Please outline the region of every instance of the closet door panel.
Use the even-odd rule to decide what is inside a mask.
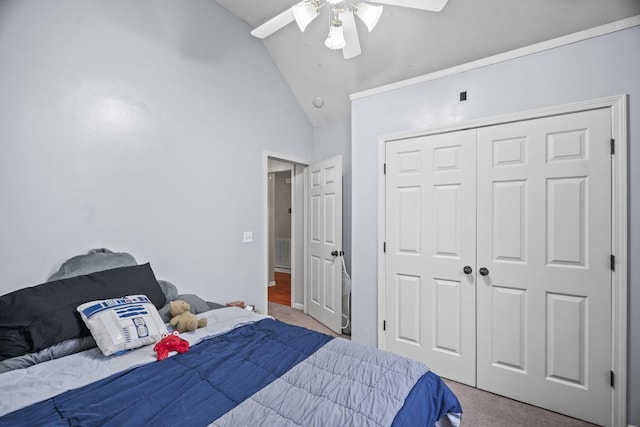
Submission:
[[[603,425],[608,425],[611,412],[608,374],[611,368],[611,272],[609,266],[611,250],[611,200],[610,111],[602,109],[480,128],[477,134],[477,268],[486,268],[488,274],[478,277],[477,298],[478,346],[478,387],[499,394]]]
[[[475,284],[473,276],[464,274],[463,266],[475,264],[475,130],[411,139],[387,143],[386,154],[386,266],[385,313],[386,329],[384,337],[384,348],[425,362],[439,375],[475,386]]]

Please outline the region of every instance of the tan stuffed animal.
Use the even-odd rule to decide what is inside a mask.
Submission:
[[[182,300],[170,301],[170,311],[172,318],[170,321],[170,325],[175,327],[178,332],[181,333],[187,331],[193,331],[199,328],[207,326],[207,319],[203,318],[197,319],[196,315],[190,312],[190,304]]]

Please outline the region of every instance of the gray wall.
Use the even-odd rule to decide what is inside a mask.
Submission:
[[[275,225],[274,232],[274,238],[291,238],[291,214],[288,212],[291,207],[291,194],[292,190],[291,179],[292,171],[274,172],[275,181],[274,208]],[[288,179],[290,183],[286,183]]]
[[[157,277],[174,282],[182,292],[195,293],[220,303],[240,298],[265,310],[264,201],[263,150],[284,153],[295,158],[312,158],[314,131],[262,43],[249,35],[250,28],[213,1],[130,0],[3,0],[0,4],[0,216],[0,294],[42,282],[67,258],[100,246],[132,253],[140,263],[150,261]],[[242,231],[253,231],[253,244],[242,244]]]
[[[377,249],[378,159],[378,136],[387,134],[457,123],[515,112],[622,94],[629,94],[629,265],[629,360],[628,382],[630,423],[640,426],[640,347],[640,266],[637,261],[640,253],[640,167],[640,118],[640,26],[443,78],[380,94],[355,100],[352,105],[352,208],[354,220],[352,224],[353,341],[376,345],[377,291]],[[458,101],[458,92],[468,90],[470,100],[462,105]]]
[[[342,155],[343,159],[343,248],[345,252],[345,263],[348,271],[350,272],[351,260],[351,165],[351,125],[349,121],[335,123],[314,129],[314,138],[313,161],[317,162],[336,155]]]

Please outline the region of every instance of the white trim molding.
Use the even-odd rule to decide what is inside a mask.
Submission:
[[[558,106],[519,112],[460,123],[450,126],[436,126],[421,130],[379,136],[378,141],[378,274],[377,282],[378,300],[378,346],[384,350],[385,345],[382,321],[385,317],[385,280],[386,276],[383,247],[386,233],[385,228],[385,179],[383,171],[385,160],[386,143],[404,139],[494,125],[604,108],[608,108],[611,113],[612,138],[615,142],[615,153],[612,157],[612,253],[615,257],[614,270],[611,274],[612,285],[612,340],[611,369],[615,377],[615,386],[611,392],[611,425],[615,427],[635,427],[627,424],[627,381],[628,377],[627,350],[628,309],[627,305],[628,283],[628,195],[627,182],[628,136],[627,132],[628,112],[626,94]]]
[[[288,163],[306,165],[310,164],[310,160],[293,157],[289,155],[263,150],[263,171],[262,175],[263,183],[263,235],[268,236],[268,232],[269,226],[268,221],[269,217],[268,212],[268,186],[269,158],[279,160]],[[262,267],[264,274],[263,279],[263,283],[267,283],[270,287],[269,273],[268,272],[269,240],[266,236],[263,243],[263,263]],[[264,312],[268,314],[268,286],[264,286],[263,301]],[[291,268],[292,279],[294,276],[294,267],[293,263],[296,255],[292,254],[292,270]],[[292,216],[292,224],[301,218]],[[292,230],[292,239],[296,238],[295,237]],[[292,299],[294,298],[294,294],[292,290]],[[292,177],[294,176],[292,167]],[[293,190],[292,197],[293,199]]]
[[[635,16],[556,38],[499,54],[438,71],[367,90],[361,91],[350,95],[351,101],[407,87],[421,83],[434,80],[491,65],[540,52],[615,32],[640,25],[640,15]]]
[[[612,160],[612,248],[615,258],[614,272],[612,272],[613,335],[612,350],[613,371],[617,380],[613,391],[612,416],[613,426],[624,425],[627,420],[627,393],[628,371],[627,357],[628,351],[627,339],[628,313],[628,226],[628,173],[627,169],[628,149],[627,121],[628,113],[626,95],[611,99],[612,129],[612,137],[615,142],[615,153]]]

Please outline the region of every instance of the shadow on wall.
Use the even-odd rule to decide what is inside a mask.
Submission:
[[[228,29],[220,25],[212,25],[211,16],[225,14],[231,19],[237,19],[214,1],[196,0],[188,2],[129,1],[121,0],[98,3],[104,12],[118,27],[146,38],[166,42],[171,46],[182,56],[202,62],[213,63],[220,62],[221,58],[230,53],[227,42],[229,35]],[[83,16],[79,14],[76,19],[77,24],[84,24]],[[193,9],[202,9],[197,11]]]

